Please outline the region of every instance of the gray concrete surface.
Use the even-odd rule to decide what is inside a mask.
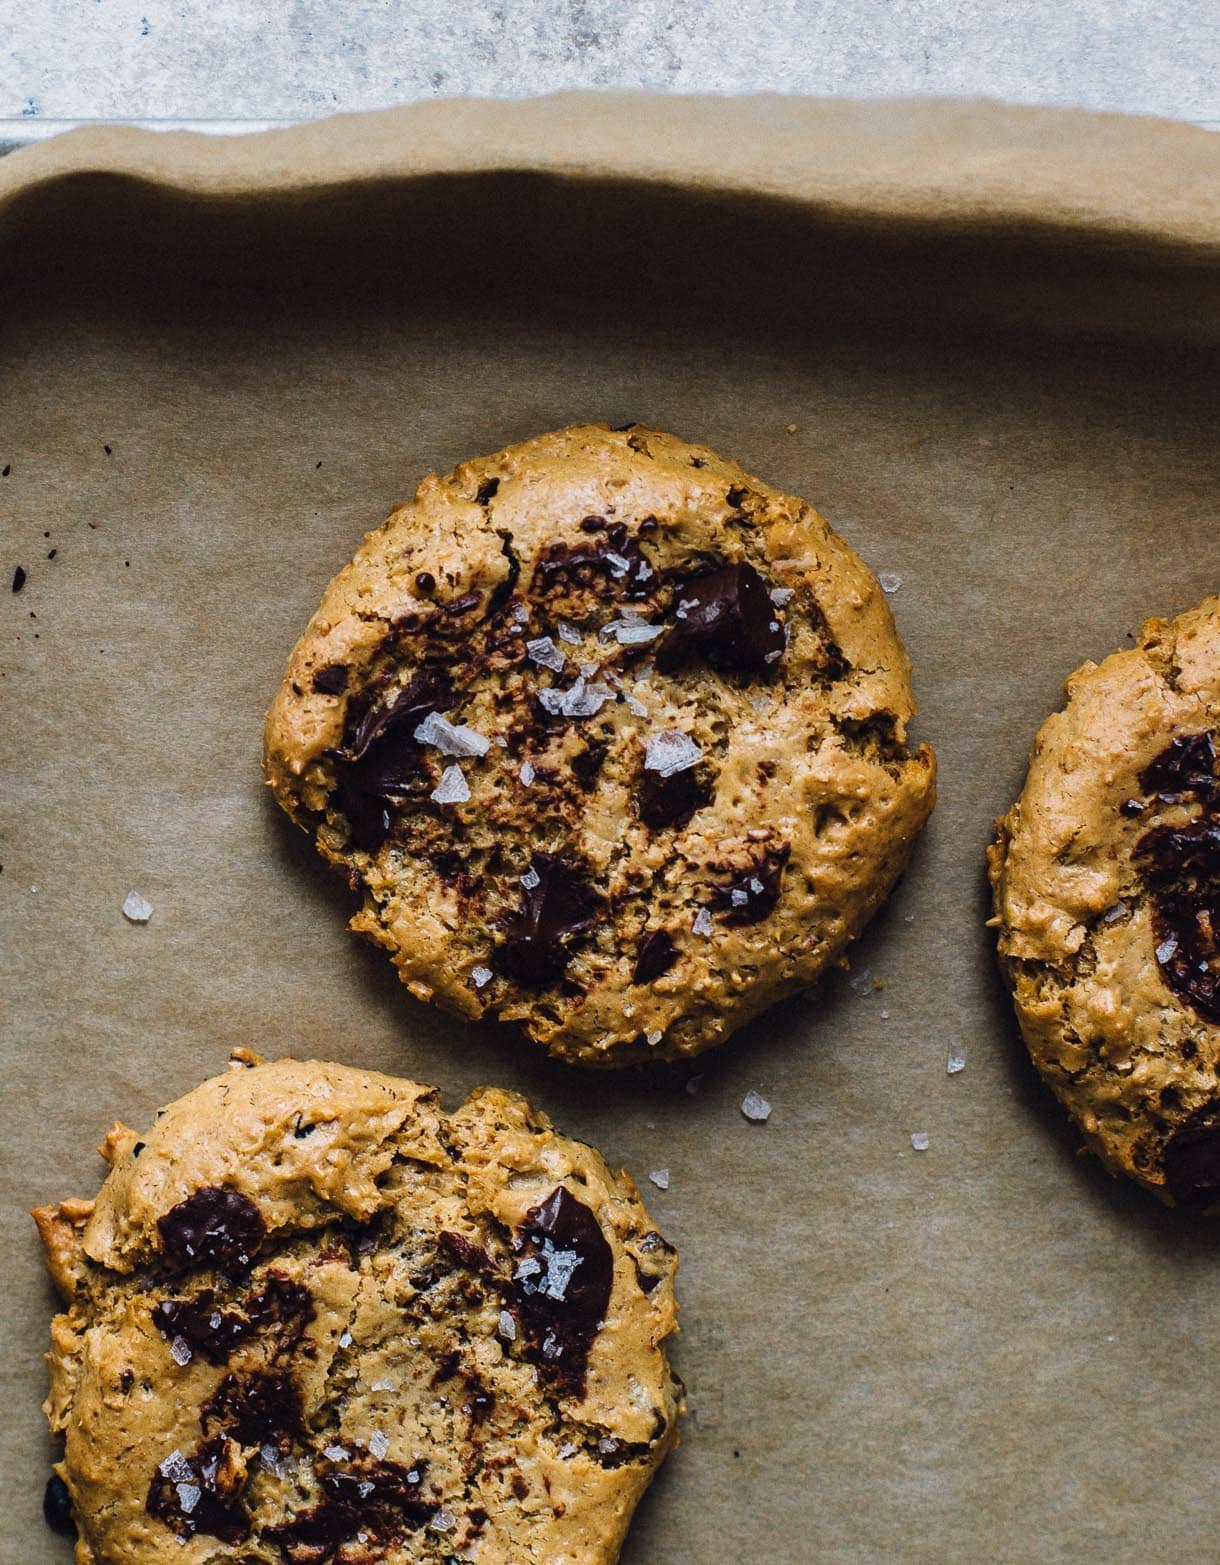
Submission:
[[[94,118],[271,121],[376,107],[433,96],[533,94],[561,89],[641,87],[674,91],[782,91],[859,96],[917,94],[984,95],[1026,103],[1072,105],[1170,116],[1220,126],[1220,19],[1215,0],[36,0],[34,0],[0,0],[0,120],[25,121],[3,132],[36,134],[63,121]]]

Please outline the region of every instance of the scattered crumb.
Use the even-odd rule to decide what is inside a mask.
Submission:
[[[27,571],[20,565],[15,567],[12,582],[12,593],[21,593],[27,579]]]
[[[794,423],[789,423],[786,427],[786,432],[791,435],[797,432],[798,426]]]
[[[888,1020],[890,1017],[890,1013],[888,1009],[882,1008],[879,1013],[880,1019],[883,1020]]]
[[[667,1190],[670,1184],[670,1174],[668,1168],[654,1170],[649,1172],[648,1178],[658,1189]]]
[[[663,1035],[662,1031],[657,1030],[646,1033],[646,1040],[649,1046],[655,1047],[662,1039]]]
[[[125,918],[134,923],[148,923],[154,911],[153,905],[138,892],[132,889],[128,894],[122,905],[122,912]]]
[[[930,1143],[930,1138],[928,1132],[912,1132],[910,1139],[911,1145],[914,1150],[918,1152],[926,1151],[929,1147]]]
[[[772,1105],[756,1091],[752,1089],[745,1095],[740,1106],[741,1112],[747,1120],[757,1123],[762,1123],[768,1120],[772,1111]]]

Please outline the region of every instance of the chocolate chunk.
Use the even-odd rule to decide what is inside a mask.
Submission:
[[[593,1212],[560,1185],[542,1204],[529,1210],[517,1235],[523,1248],[509,1292],[509,1305],[521,1325],[527,1354],[562,1395],[583,1396],[589,1350],[602,1324],[610,1298],[613,1278],[613,1253]]]
[[[170,1341],[181,1338],[193,1349],[199,1351],[214,1365],[226,1364],[233,1350],[251,1330],[251,1323],[238,1313],[220,1309],[214,1290],[205,1289],[191,1299],[168,1299],[160,1301],[153,1307],[152,1318],[159,1331]]]
[[[525,887],[521,912],[505,926],[505,938],[492,955],[494,964],[503,972],[528,987],[542,988],[559,980],[570,958],[564,941],[582,932],[595,920],[603,901],[589,882],[583,868],[570,860],[539,854],[531,862],[532,885]]]
[[[737,672],[769,678],[778,666],[786,644],[784,632],[763,577],[747,562],[733,562],[689,579],[675,588],[676,622],[659,645],[655,662],[663,672],[672,672],[695,655],[720,672]]]
[[[531,589],[537,597],[557,589],[606,587],[607,582],[617,587],[628,601],[645,598],[656,574],[643,552],[637,539],[630,536],[622,522],[607,523],[605,518],[592,516],[583,519],[579,527],[587,533],[599,533],[595,542],[571,546],[559,539],[546,546],[534,568]]]
[[[712,803],[714,791],[707,776],[707,768],[700,767],[679,772],[665,778],[655,771],[644,771],[635,794],[636,807],[641,820],[653,829],[684,826],[697,811]]]
[[[748,494],[748,490],[741,486],[731,486],[726,492],[725,500],[728,506],[736,511],[741,507]]]
[[[485,505],[497,494],[500,484],[499,477],[491,477],[481,482],[476,493],[476,502]]]
[[[426,571],[421,571],[416,575],[415,584],[418,591],[425,596],[431,595],[435,590],[437,585],[435,576],[431,573]]]
[[[52,1473],[47,1481],[43,1498],[43,1513],[46,1524],[55,1532],[67,1537],[76,1537],[76,1530],[69,1491],[65,1482],[58,1474]]]
[[[312,684],[315,693],[340,696],[347,688],[349,670],[344,664],[333,664],[317,670],[314,674]]]
[[[325,1498],[319,1505],[281,1525],[266,1529],[263,1535],[278,1548],[289,1565],[322,1565],[344,1542],[363,1531],[382,1549],[427,1524],[438,1508],[424,1500],[421,1490],[427,1464],[418,1460],[410,1469],[391,1461],[353,1463],[350,1468],[333,1468],[322,1475],[321,1483]]]
[[[371,707],[357,717],[338,764],[333,804],[348,820],[351,844],[364,851],[375,852],[390,832],[395,800],[407,795],[419,774],[422,749],[413,736],[416,728],[431,711],[443,711],[454,703],[452,684],[443,670],[427,667],[417,670],[405,688],[389,704],[381,708]]]
[[[166,1259],[178,1267],[215,1266],[232,1275],[248,1270],[266,1235],[266,1226],[256,1204],[239,1192],[217,1187],[202,1187],[157,1220]]]
[[[291,1327],[296,1335],[300,1335],[306,1325],[316,1317],[312,1297],[307,1288],[278,1271],[270,1271],[267,1276],[262,1288],[248,1297],[242,1305],[253,1327],[260,1329],[273,1325]]]
[[[246,1446],[261,1446],[270,1442],[287,1450],[301,1427],[300,1392],[286,1373],[258,1371],[247,1375],[227,1374],[201,1413],[201,1424],[207,1432],[213,1425]]]
[[[581,531],[587,534],[594,534],[606,531],[607,524],[604,517],[597,515],[590,515],[583,518],[579,525]]]
[[[178,1453],[164,1462],[153,1478],[145,1503],[146,1511],[169,1527],[182,1539],[201,1534],[218,1537],[224,1543],[235,1545],[249,1537],[250,1518],[240,1500],[244,1481],[240,1467],[234,1462],[234,1447],[222,1436],[201,1445],[189,1458]],[[189,1510],[184,1506],[182,1488],[189,1486],[197,1492]]]
[[[16,566],[12,580],[12,593],[21,593],[27,579],[27,573],[23,566]]]
[[[712,884],[711,889],[711,904],[721,915],[724,923],[735,926],[759,922],[773,911],[779,899],[783,867],[789,855],[789,849],[785,847],[770,853],[726,883]]]
[[[608,743],[601,741],[590,741],[582,751],[573,757],[570,764],[573,773],[581,787],[587,791],[591,788],[601,770],[609,750]]]
[[[640,941],[632,981],[637,984],[649,982],[667,972],[675,963],[680,953],[667,931],[658,929],[647,932]]]
[[[1141,773],[1141,785],[1163,806],[1185,806],[1199,809],[1196,817],[1179,825],[1155,825],[1140,838],[1133,857],[1151,899],[1158,968],[1167,986],[1208,1022],[1220,1026],[1220,758],[1214,733],[1201,733],[1177,738]]]
[[[1169,1191],[1178,1205],[1200,1207],[1209,1206],[1220,1198],[1220,1123],[1196,1123],[1179,1128],[1169,1138],[1163,1152],[1163,1166]]]
[[[460,1234],[450,1231],[441,1231],[438,1235],[438,1245],[460,1264],[470,1270],[485,1274],[492,1274],[495,1270],[486,1249]]]

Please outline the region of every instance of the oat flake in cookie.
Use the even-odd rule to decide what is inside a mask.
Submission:
[[[47,1522],[78,1537],[80,1565],[214,1565],[365,1565],[387,1562],[589,1565],[615,1561],[635,1505],[675,1439],[683,1395],[663,1352],[675,1321],[675,1252],[654,1229],[628,1175],[612,1173],[594,1150],[560,1136],[516,1094],[479,1090],[450,1115],[429,1087],[334,1065],[284,1061],[240,1064],[166,1108],[142,1137],[116,1125],[102,1149],[112,1168],[96,1201],[68,1201],[35,1214],[65,1311],[53,1321],[48,1419],[66,1448],[47,1489]]]
[[[1014,808],[998,823],[999,837],[989,854],[1000,959],[1034,1063],[1076,1119],[1089,1145],[1113,1172],[1127,1174],[1177,1205],[1208,1207],[1220,1202],[1220,596],[1171,621],[1146,622],[1136,646],[1079,669],[1067,682],[1068,705],[1046,721],[1036,739],[1025,789]]]
[[[878,581],[806,502],[779,493],[712,451],[638,425],[619,431],[591,425],[549,434],[425,480],[336,577],[293,654],[267,723],[265,768],[279,802],[364,893],[353,927],[388,948],[412,993],[462,1016],[512,1019],[558,1056],[599,1066],[695,1054],[834,963],[890,890],[933,803],[932,752],[908,752],[904,736],[913,708],[907,661]]]

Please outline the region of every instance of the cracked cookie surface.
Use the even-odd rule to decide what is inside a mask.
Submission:
[[[706,448],[636,425],[562,429],[423,481],[413,501],[395,510],[334,580],[294,652],[266,724],[265,767],[277,800],[364,895],[352,927],[388,949],[410,991],[461,1016],[513,1020],[558,1056],[600,1066],[696,1054],[836,961],[891,889],[933,804],[935,768],[930,750],[908,751],[909,667],[878,581],[805,501],[781,494]]]
[[[988,858],[1001,963],[1033,1061],[1072,1114],[1090,1146],[1113,1172],[1131,1176],[1172,1204],[1208,1207],[1220,1202],[1220,597],[1213,597],[1171,622],[1150,620],[1135,647],[1079,669],[1067,682],[1068,703],[1039,730],[1022,796],[1002,820]]]
[[[95,1201],[68,1201],[35,1214],[65,1311],[53,1321],[48,1419],[66,1449],[48,1490],[48,1520],[78,1530],[79,1565],[180,1561],[187,1565],[364,1565],[385,1562],[596,1565],[616,1560],[635,1505],[675,1439],[683,1395],[663,1351],[675,1323],[675,1252],[654,1229],[628,1175],[612,1173],[593,1149],[562,1137],[518,1095],[486,1088],[446,1115],[435,1091],[408,1081],[317,1062],[240,1063],[161,1111],[143,1138],[116,1125],[102,1149],[112,1169]]]

